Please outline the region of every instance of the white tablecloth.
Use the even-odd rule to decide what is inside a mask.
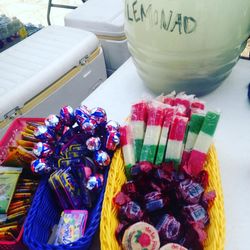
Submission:
[[[247,98],[247,87],[250,80],[250,61],[239,60],[229,77],[224,81],[222,85],[213,92],[201,98],[206,101],[209,108],[213,110],[221,110],[221,117],[215,137],[215,144],[217,149],[220,165],[225,202],[226,224],[226,250],[250,250],[250,238],[249,234],[250,224],[250,103]],[[131,105],[145,95],[155,95],[143,85],[143,81],[139,78],[134,65],[131,59],[130,59],[121,67],[95,91],[82,103],[90,107],[94,107],[99,106],[104,108],[108,115],[108,119],[114,119],[121,123],[123,122],[125,117],[129,114]]]

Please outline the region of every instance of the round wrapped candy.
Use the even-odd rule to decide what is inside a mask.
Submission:
[[[51,171],[51,167],[49,166],[45,160],[46,159],[38,159],[36,160],[31,162],[31,168],[32,172],[36,173],[41,174],[49,173]]]
[[[120,125],[115,121],[112,120],[108,121],[108,122],[105,127],[107,128],[105,129],[109,132],[114,131],[118,131],[120,127]]]
[[[174,217],[167,214],[165,215],[164,215],[158,223],[156,227],[158,231],[161,241],[165,242],[166,241],[171,242],[175,241],[179,238],[180,234],[181,225]]]
[[[96,130],[97,125],[96,121],[92,119],[90,119],[81,124],[81,127],[83,131],[87,134],[93,135],[95,132],[95,128]]]
[[[106,144],[106,149],[113,151],[115,151],[117,146],[120,144],[120,137],[119,133],[112,131],[110,132],[109,132],[107,137]]]
[[[81,126],[83,123],[88,122],[90,117],[88,112],[80,107],[80,108],[75,109],[75,113],[74,111],[76,122],[79,123],[77,124]]]
[[[75,117],[73,108],[70,106],[65,106],[61,108],[60,113],[60,117],[63,123],[67,126],[72,127],[75,122]]]
[[[46,118],[45,119],[45,124],[49,129],[50,130],[55,131],[57,133],[62,133],[64,128],[64,127],[61,121],[60,122],[60,118],[56,115],[52,114],[50,115]]]
[[[165,245],[160,248],[160,250],[188,250],[188,249],[178,244],[174,243],[169,243]]]
[[[46,143],[40,142],[39,142],[35,144],[33,148],[33,153],[39,158],[45,158],[52,155],[53,153],[53,151],[50,145]]]
[[[34,136],[38,139],[44,142],[54,140],[54,135],[52,131],[47,128],[47,127],[43,125],[39,125],[34,131]]]
[[[105,124],[107,121],[107,116],[105,110],[99,107],[95,108],[91,110],[91,114],[90,114],[92,119],[94,119],[97,123],[98,124]]]
[[[90,137],[86,142],[87,149],[91,151],[96,151],[100,149],[101,145],[101,141],[99,137]]]
[[[94,162],[100,167],[108,166],[110,163],[110,159],[109,155],[104,151],[101,150],[97,151],[96,151],[94,155]]]
[[[99,190],[103,185],[103,181],[104,179],[102,174],[95,174],[94,176],[90,176],[89,180],[88,181],[86,186],[88,190]]]

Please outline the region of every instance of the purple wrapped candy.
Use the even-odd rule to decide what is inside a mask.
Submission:
[[[60,117],[62,121],[64,124],[65,125],[71,127],[75,122],[75,117],[73,108],[70,106],[65,106],[61,108],[60,113]]]
[[[39,158],[45,158],[52,155],[53,153],[53,151],[50,145],[46,143],[40,142],[39,142],[35,144],[33,148],[33,153]]]
[[[183,215],[186,216],[187,220],[190,222],[200,222],[204,224],[204,225],[208,224],[209,220],[209,217],[207,212],[201,205],[195,204],[196,205],[192,205],[184,206],[183,209]]]
[[[75,115],[76,122],[81,126],[83,123],[88,122],[90,117],[88,112],[80,107],[80,108],[75,109],[74,115]]]
[[[87,149],[91,151],[96,151],[100,149],[101,145],[101,141],[99,137],[90,137],[86,142]]]
[[[104,179],[102,174],[95,174],[94,176],[90,176],[89,180],[88,181],[86,186],[88,190],[100,190],[98,189],[102,188]]]
[[[120,125],[115,121],[112,120],[108,121],[108,122],[105,127],[107,128],[105,129],[109,132],[114,131],[118,131],[120,127]]]
[[[192,180],[187,179],[181,182],[180,183],[178,188],[181,195],[184,201],[185,201],[190,204],[197,204],[199,201],[204,191],[203,187],[198,183],[193,182]]]
[[[141,220],[143,216],[143,212],[141,208],[136,202],[130,201],[121,207],[119,211],[119,215],[121,219],[125,219],[127,221],[136,222]]]
[[[106,149],[113,151],[115,151],[117,146],[120,144],[120,137],[119,133],[112,131],[110,132],[109,132],[107,137],[106,144]]]
[[[83,131],[87,134],[89,134],[93,135],[95,132],[95,128],[96,130],[97,125],[96,121],[92,119],[88,119],[90,120],[83,122],[85,123],[82,123],[81,127]]]
[[[146,210],[149,212],[152,212],[160,209],[164,207],[164,202],[162,198],[162,194],[160,192],[154,191],[156,192],[151,192],[145,195],[145,198],[144,196]]]
[[[31,162],[31,168],[32,172],[40,174],[45,174],[50,172],[51,171],[51,167],[49,166],[45,160],[46,159],[38,159]]]
[[[56,115],[52,114],[50,115],[46,118],[45,119],[45,125],[50,129],[48,130],[54,131],[59,134],[63,132],[64,128],[64,127],[61,121],[60,122],[60,118]]]
[[[181,224],[172,216],[171,216],[167,214],[161,218],[156,227],[156,228],[158,231],[161,241],[166,242],[164,241],[172,242],[176,241],[180,235]]]
[[[97,150],[94,154],[94,161],[96,164],[98,166],[102,168],[102,167],[107,166],[110,164],[110,159],[109,155],[104,151],[100,150],[98,152]]]
[[[38,139],[44,142],[49,141],[50,141],[54,140],[54,136],[53,132],[46,127],[47,126],[41,125],[37,127],[34,131],[34,136]]]
[[[92,109],[91,112],[91,118],[97,122],[97,124],[105,124],[107,121],[107,116],[105,110],[99,107]]]

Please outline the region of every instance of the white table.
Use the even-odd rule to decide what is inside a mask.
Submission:
[[[221,117],[215,137],[215,143],[219,157],[224,194],[225,202],[226,224],[226,250],[250,250],[250,237],[249,233],[250,223],[250,103],[247,98],[247,86],[250,81],[250,61],[240,60],[233,70],[229,77],[224,81],[222,85],[213,92],[201,98],[206,101],[208,108],[214,110],[219,109],[221,112]],[[93,107],[99,106],[104,108],[108,115],[108,119],[113,119],[123,123],[125,117],[129,114],[131,105],[146,95],[155,95],[147,89],[138,75],[131,59],[130,59],[121,67],[82,103],[88,106]]]

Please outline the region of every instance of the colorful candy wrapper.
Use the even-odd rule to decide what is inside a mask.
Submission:
[[[99,150],[95,152],[94,155],[94,161],[98,167],[102,168],[108,166],[110,163],[110,158],[107,152],[106,152],[102,150]]]
[[[167,95],[162,97],[162,102],[169,105],[174,106],[175,106],[175,100],[176,92],[175,91],[171,92],[171,93]]]
[[[209,111],[206,115],[200,131],[197,138],[189,159],[188,163],[183,167],[186,172],[190,175],[195,177],[202,171],[206,156],[210,147],[212,143],[213,136],[215,132],[219,119],[220,115],[218,113]]]
[[[40,174],[46,174],[50,172],[52,170],[50,166],[45,159],[41,158],[42,159],[33,160],[35,161],[31,162],[31,168],[32,172]]]
[[[86,210],[66,210],[62,212],[60,221],[59,222],[54,245],[67,244],[74,242],[83,237],[85,229],[88,216],[88,211]]]
[[[182,154],[183,146],[183,141],[185,137],[185,133],[188,122],[188,118],[180,116],[175,116],[170,129],[166,152],[165,157],[165,161],[168,162],[173,162],[176,168],[177,168],[180,163]]]
[[[101,124],[101,125],[106,123],[107,121],[107,116],[105,110],[99,107],[95,107],[97,108],[92,109],[90,113],[91,119],[95,120],[97,124]]]
[[[39,142],[35,144],[33,148],[33,153],[39,158],[45,158],[51,156],[53,153],[53,151],[50,145],[46,143]]]
[[[111,120],[109,121],[108,121],[105,127],[108,132],[114,131],[118,132],[120,127],[120,125],[115,121]]]
[[[134,149],[133,144],[131,127],[128,125],[126,125],[120,128],[120,133],[121,137],[120,139],[125,165],[125,169],[127,177],[128,178],[130,178],[130,171],[131,167],[135,165],[135,160]]]
[[[81,106],[81,107],[75,109],[74,115],[75,115],[76,122],[77,122],[80,127],[84,122],[89,121],[90,117],[90,116],[89,112],[85,106]]]
[[[87,149],[91,151],[98,151],[101,147],[101,141],[99,137],[90,137],[86,142]]]
[[[182,156],[182,165],[186,164],[189,158],[191,152],[194,146],[198,135],[201,129],[202,125],[204,121],[205,116],[202,114],[195,113],[191,115],[191,118],[188,127],[188,132],[185,144],[184,150]]]
[[[137,163],[140,159],[141,150],[143,145],[143,142],[145,131],[147,119],[147,102],[143,100],[143,101],[140,102],[133,105],[132,104],[131,111],[131,120],[130,122],[132,130],[133,136],[134,147],[135,153],[135,160]]]
[[[34,134],[35,138],[36,138],[42,141],[43,142],[51,141],[54,140],[54,134],[50,131],[49,131],[47,127],[43,125],[38,126],[34,131]]]
[[[60,120],[59,116],[52,114],[50,115],[46,118],[44,122],[48,129],[52,131],[54,132],[52,133],[55,133],[62,134],[62,133],[64,129],[64,127],[61,121]]]
[[[158,144],[160,137],[164,116],[164,106],[162,103],[154,101],[149,104],[148,110],[148,114],[147,125],[144,139],[140,157],[140,161],[147,161],[153,163],[154,163]]]
[[[187,95],[183,92],[179,93],[178,93],[175,98],[174,105],[177,106],[181,105],[185,107],[185,114],[188,116],[190,112],[190,110],[191,104],[194,99],[194,95]]]
[[[74,125],[75,121],[74,109],[70,106],[65,106],[61,108],[60,113],[60,118],[62,122],[65,126],[69,126],[70,127]]]
[[[99,174],[95,174],[95,175],[90,177],[88,181],[86,186],[88,190],[100,190],[101,187],[102,189],[104,179],[103,176],[104,175]]]
[[[120,134],[116,131],[111,131],[107,133],[106,145],[105,145],[107,150],[114,151],[115,151],[117,147],[120,143]]]
[[[167,142],[169,132],[170,128],[173,118],[175,110],[176,109],[172,107],[168,107],[164,109],[164,120],[162,129],[159,142],[156,158],[155,164],[159,165],[160,164],[163,162],[165,154]]]

